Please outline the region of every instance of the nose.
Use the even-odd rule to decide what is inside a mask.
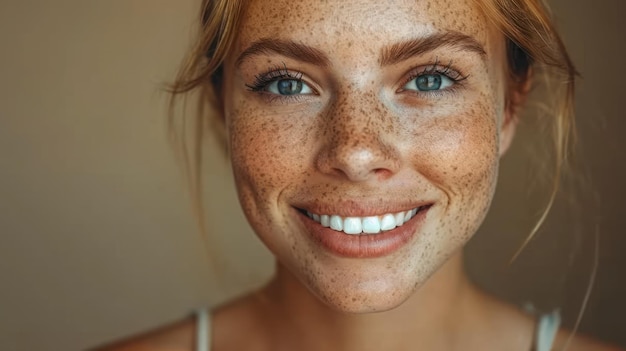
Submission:
[[[401,162],[400,154],[397,146],[398,136],[394,135],[394,119],[380,101],[369,96],[360,96],[353,94],[336,100],[328,109],[327,113],[324,117],[324,144],[317,155],[316,164],[319,171],[328,175],[349,180],[355,182],[361,182],[371,180],[383,180],[391,177],[399,170]]]

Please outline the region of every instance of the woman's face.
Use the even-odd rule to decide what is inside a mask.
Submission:
[[[245,213],[256,233],[284,266],[324,302],[339,310],[354,312],[380,311],[392,308],[404,301],[476,232],[487,211],[495,188],[499,159],[515,131],[505,107],[505,60],[504,38],[493,29],[471,0],[317,1],[255,0],[247,5],[235,45],[225,63],[224,110],[230,142],[230,152],[240,200]]]

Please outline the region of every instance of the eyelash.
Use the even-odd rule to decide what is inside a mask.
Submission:
[[[411,69],[408,78],[404,80],[401,86],[403,87],[411,81],[423,75],[440,74],[455,82],[452,86],[444,90],[428,91],[418,91],[408,90],[408,93],[424,96],[438,97],[455,92],[461,83],[470,77],[452,69],[452,61],[446,66],[440,65],[437,58],[433,63],[426,66],[421,65]],[[272,102],[277,100],[290,101],[296,100],[304,96],[299,94],[293,95],[279,95],[264,92],[268,85],[278,80],[285,79],[290,79],[302,81],[303,72],[291,71],[287,68],[285,63],[281,66],[275,66],[260,74],[255,76],[255,81],[251,84],[245,84],[248,90],[254,92],[261,93]],[[405,92],[406,90],[401,88],[397,92]]]
[[[289,102],[296,102],[304,96],[299,94],[293,95],[279,95],[265,92],[265,90],[269,85],[278,80],[285,79],[291,79],[299,81],[303,81],[302,79],[303,73],[287,69],[286,65],[284,62],[282,66],[277,65],[272,67],[263,73],[256,75],[253,84],[244,84],[249,91],[255,92],[262,95],[263,98],[268,100],[270,103],[278,101],[286,103]]]
[[[300,72],[292,72],[287,69],[285,65],[281,66],[276,66],[271,68],[265,72],[261,74],[255,76],[255,81],[251,84],[246,84],[246,87],[251,91],[257,92],[261,91],[276,80],[285,79],[301,80],[303,74]]]
[[[400,92],[406,92],[423,96],[430,96],[439,97],[447,94],[454,93],[461,87],[461,83],[470,77],[468,75],[464,75],[458,71],[452,68],[453,61],[451,61],[445,66],[440,65],[438,59],[435,59],[434,63],[425,66],[421,65],[413,68],[409,71],[409,75],[406,80],[404,80],[401,86],[403,87],[413,80],[424,75],[432,75],[439,74],[444,76],[451,80],[454,84],[450,87],[446,89],[433,91],[407,91],[402,88],[397,91]]]

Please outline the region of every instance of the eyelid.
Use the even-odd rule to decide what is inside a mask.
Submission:
[[[460,71],[453,67],[451,62],[447,65],[439,64],[436,59],[435,62],[430,64],[415,66],[408,71],[404,80],[402,80],[397,91],[399,92],[403,91],[403,87],[407,84],[412,80],[423,75],[434,74],[440,74],[445,76],[453,81],[456,85],[470,77],[467,75],[463,75]]]
[[[300,71],[287,68],[286,64],[283,63],[282,66],[274,66],[263,73],[255,75],[255,81],[251,84],[244,84],[250,91],[263,93],[265,88],[277,80],[286,79],[292,79],[301,81],[311,89],[312,94],[299,94],[302,95],[319,95],[318,88],[307,79],[303,79],[304,73]]]

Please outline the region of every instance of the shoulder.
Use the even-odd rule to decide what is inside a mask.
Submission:
[[[211,329],[209,333],[212,340],[212,350],[256,350],[263,351],[267,350],[268,340],[263,327],[267,323],[265,311],[260,310],[258,300],[252,295],[248,295],[214,309],[211,314]],[[195,350],[195,342],[197,325],[195,316],[190,316],[189,318],[128,338],[89,350],[89,351],[191,351]],[[241,335],[247,335],[243,339]]]
[[[236,350],[247,350],[262,351],[271,350],[271,336],[272,312],[259,296],[258,294],[253,293],[240,298],[218,307],[213,312],[213,347],[215,351]],[[247,335],[243,339],[241,335]]]
[[[571,332],[567,330],[560,330],[555,341],[555,345],[554,350],[559,350],[566,346],[568,351],[625,351],[624,349],[614,346],[606,344],[592,338],[580,335],[577,335],[571,338]]]
[[[491,297],[487,296],[488,305],[497,322],[502,331],[495,335],[502,338],[503,346],[521,335],[525,335],[524,339],[536,339],[537,327],[538,319],[526,310]],[[560,328],[552,346],[552,350],[582,351],[626,351],[621,348],[601,342],[593,338],[582,335],[579,333],[572,337],[572,332],[565,328]],[[526,331],[525,334],[520,334],[520,331]]]
[[[163,351],[193,351],[194,347],[195,327],[195,318],[191,317],[180,321],[125,339],[106,345],[89,350],[92,351],[152,351],[156,350]]]

